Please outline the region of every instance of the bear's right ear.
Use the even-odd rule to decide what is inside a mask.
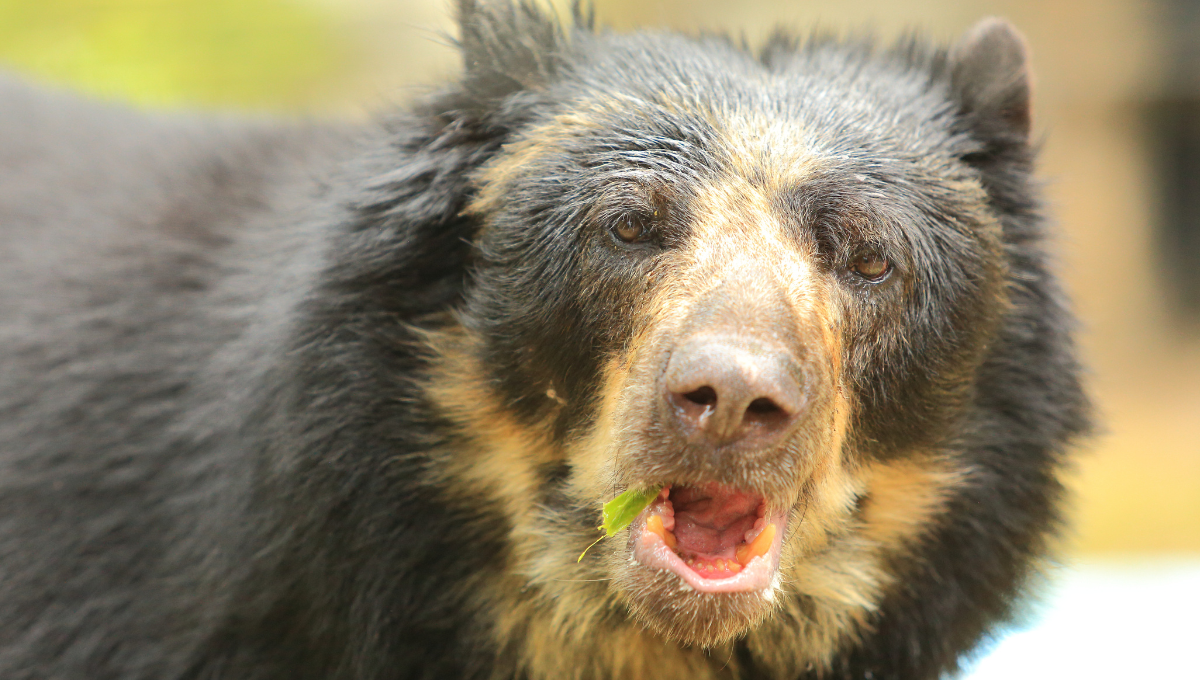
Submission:
[[[1031,125],[1031,77],[1026,43],[1018,31],[1007,21],[999,18],[987,18],[975,25],[950,51],[949,60],[952,91],[962,114],[976,135],[988,144],[1024,144],[1028,141]]]
[[[550,82],[558,69],[566,43],[562,28],[554,18],[547,16],[528,0],[494,0],[487,2],[472,0],[458,0],[459,38],[457,42],[464,59],[464,85],[468,93],[484,101],[494,102],[518,91],[540,89]]]

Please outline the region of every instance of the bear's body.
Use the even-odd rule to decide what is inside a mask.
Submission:
[[[937,678],[1007,616],[1060,521],[1058,471],[1088,418],[1069,339],[1071,321],[1046,266],[1028,143],[1028,94],[1023,47],[1004,23],[985,23],[947,55],[914,43],[889,51],[828,41],[773,40],[758,58],[722,40],[562,31],[529,7],[483,9],[462,1],[464,81],[364,131],[144,116],[0,80],[0,677],[22,679],[512,678]],[[628,488],[667,486],[627,532],[591,548],[601,504]]]

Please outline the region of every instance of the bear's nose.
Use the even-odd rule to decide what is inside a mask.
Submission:
[[[806,397],[799,367],[790,353],[772,344],[730,336],[696,336],[682,343],[672,353],[664,374],[665,397],[669,413],[668,420],[682,438],[692,444],[725,445],[737,443],[747,448],[770,449],[791,430],[806,405]]]

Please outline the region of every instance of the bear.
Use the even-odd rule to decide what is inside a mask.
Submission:
[[[930,679],[952,672],[1020,607],[1064,524],[1063,470],[1092,420],[1072,339],[1074,320],[1055,276],[1034,166],[1028,49],[1010,23],[986,18],[947,49],[913,37],[893,43],[781,32],[756,49],[719,35],[603,31],[582,8],[564,22],[529,2],[457,2],[463,75],[440,90],[362,126],[129,111],[6,79],[0,82],[0,670],[2,678],[240,680],[455,678]]]

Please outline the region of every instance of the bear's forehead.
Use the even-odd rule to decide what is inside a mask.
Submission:
[[[952,223],[987,201],[975,174],[959,158],[972,144],[953,130],[953,106],[933,75],[868,52],[857,53],[838,46],[796,54],[788,63],[768,67],[734,45],[675,37],[659,45],[634,38],[614,38],[608,49],[599,49],[539,95],[546,104],[474,178],[481,190],[471,208],[481,214],[532,206],[546,200],[655,209],[655,200],[666,200],[694,217],[701,208],[715,215],[740,215],[749,201],[786,222],[837,214],[836,228],[855,230],[869,225],[895,232],[933,212]],[[521,201],[511,202],[514,190],[525,193]]]
[[[693,150],[791,156],[804,148],[812,154],[873,163],[904,162],[960,154],[963,140],[952,130],[955,108],[941,72],[931,63],[906,64],[897,56],[842,44],[799,50],[767,65],[745,50],[721,40],[707,39],[612,36],[599,42],[574,69],[565,69],[563,81],[553,89],[560,97],[560,111],[568,111],[602,138],[607,130],[614,146],[628,139],[690,142]]]
[[[529,127],[478,176],[494,193],[513,187],[514,183],[559,184],[569,193],[585,192],[598,198],[623,193],[663,194],[682,200],[735,190],[748,191],[783,204],[827,198],[840,207],[886,205],[891,212],[920,212],[924,193],[957,193],[956,203],[965,199],[985,200],[977,180],[956,157],[944,132],[942,148],[927,140],[910,143],[905,136],[814,122],[781,107],[732,104],[717,97],[702,102],[643,97],[625,92],[607,92],[576,99]]]

